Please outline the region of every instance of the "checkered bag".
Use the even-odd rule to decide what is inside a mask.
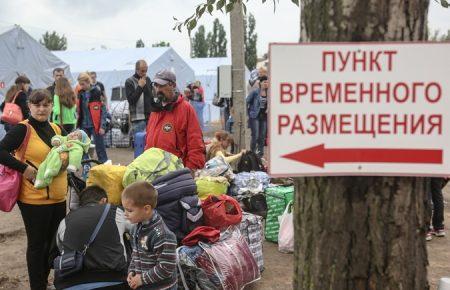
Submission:
[[[241,233],[244,237],[248,244],[251,252],[256,261],[259,270],[261,273],[264,269],[263,250],[262,244],[263,240],[263,228],[262,217],[247,212],[243,212],[241,224],[240,222],[239,227]]]

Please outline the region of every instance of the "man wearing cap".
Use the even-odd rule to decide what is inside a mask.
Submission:
[[[125,87],[126,96],[129,104],[129,108],[132,132],[132,136],[138,132],[145,131],[147,121],[152,110],[153,98],[150,78],[147,76],[148,66],[145,60],[138,60],[135,65],[135,74],[126,80]]]
[[[204,167],[205,161],[205,148],[201,129],[194,109],[177,90],[176,83],[176,77],[174,73],[166,69],[156,73],[153,84],[155,88],[156,96],[161,101],[161,106],[151,114],[148,123],[145,149],[156,147],[172,153],[182,159],[184,165],[192,170],[200,169]]]

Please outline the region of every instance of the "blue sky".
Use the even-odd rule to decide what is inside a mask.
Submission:
[[[186,31],[182,33],[171,30],[175,23],[173,16],[182,19],[187,18],[201,0],[129,0],[125,1],[115,0],[13,0],[0,0],[0,29],[16,24],[20,25],[34,37],[38,39],[47,30],[56,31],[61,34],[65,34],[68,39],[68,49],[74,50],[99,49],[103,46],[107,48],[117,48],[134,47],[137,39],[142,38],[147,46],[160,41],[168,41],[181,56],[189,56],[189,38]],[[255,15],[258,38],[258,56],[267,51],[269,42],[297,42],[299,37],[299,8],[286,0],[281,0],[274,11],[272,1],[267,1],[267,5],[261,5],[261,0],[253,0],[248,2],[248,11]],[[441,33],[450,29],[450,9],[445,9],[433,0],[430,0],[429,25],[432,30],[440,29]],[[229,36],[229,16],[217,11],[213,16],[205,15],[199,23],[206,26],[207,32],[211,27],[214,18],[218,17],[225,27]]]

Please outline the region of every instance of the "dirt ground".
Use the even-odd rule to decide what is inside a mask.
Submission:
[[[0,289],[8,289],[23,290],[28,289],[28,281],[25,258],[26,238],[22,220],[17,206],[11,213],[6,213],[0,212]],[[293,255],[279,253],[275,244],[264,241],[264,256],[265,270],[262,274],[262,278],[251,286],[246,287],[247,290],[266,289],[292,289]],[[436,290],[441,277],[450,277],[450,236],[446,238],[435,238],[430,242],[427,243],[429,263],[428,273],[431,290]],[[126,166],[131,160],[133,152],[129,149],[108,149],[108,156],[113,159],[114,163],[119,163]],[[445,219],[450,222],[450,185],[444,190],[445,206]]]

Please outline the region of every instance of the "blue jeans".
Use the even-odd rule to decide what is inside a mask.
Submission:
[[[87,135],[92,139],[92,135],[93,137],[98,160],[103,163],[107,161],[108,159],[104,142],[104,138],[101,134],[96,134],[94,128],[90,127],[92,128],[83,128]]]
[[[194,108],[196,112],[198,121],[203,132],[204,128],[203,112],[205,104],[205,103],[197,101],[191,101],[190,103]]]
[[[251,151],[257,153],[261,158],[264,154],[264,150],[265,140],[267,132],[267,118],[261,118],[257,117],[259,118],[249,118],[249,126],[251,130]]]

